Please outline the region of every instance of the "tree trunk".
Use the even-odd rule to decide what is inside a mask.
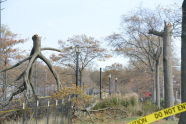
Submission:
[[[152,78],[153,86],[153,90],[152,99],[153,103],[156,103],[156,86],[155,75],[152,71]]]
[[[166,108],[170,107],[174,105],[174,96],[173,87],[172,70],[172,53],[171,46],[172,30],[172,26],[169,22],[167,25],[165,21],[164,30],[163,32],[159,32],[154,30],[149,30],[149,34],[152,34],[163,38],[163,63],[164,79],[164,87],[165,89],[164,88],[165,95],[164,93],[165,97],[165,106]],[[173,119],[173,115],[172,117],[167,118],[169,119]]]
[[[159,109],[160,107],[160,90],[159,77],[159,60],[157,60],[156,63],[156,67],[155,72],[156,70],[155,75],[156,79],[155,77],[156,86],[156,104],[158,107]]]
[[[172,30],[172,25],[168,23],[167,25],[165,21],[164,33],[163,38],[163,62],[164,78],[164,82],[165,82],[164,86],[165,90],[164,89],[165,93],[165,107],[167,108],[173,106],[174,106],[174,96],[173,85],[172,68],[172,51],[171,46]],[[172,116],[167,119],[173,119],[173,116]]]
[[[182,43],[181,52],[181,96],[182,102],[186,102],[186,0],[184,0],[182,7],[182,32],[181,39]],[[186,112],[183,112],[181,115],[179,122],[179,124],[186,124]]]
[[[3,86],[2,90],[3,96],[3,100],[6,100],[6,96],[7,96],[6,92],[7,84],[7,71],[5,71],[3,77]]]
[[[4,77],[3,90],[3,99],[6,100],[7,95],[6,91],[7,87],[7,71],[4,72],[4,76],[3,79]],[[5,58],[4,64],[5,68],[6,68],[8,61],[7,63],[7,58]]]
[[[165,23],[164,33],[163,40],[163,64],[164,72],[165,92],[165,105],[166,107],[170,107],[174,105],[174,98],[173,87],[172,70],[172,61],[171,63],[172,59],[171,45],[172,29],[172,25],[168,24]]]

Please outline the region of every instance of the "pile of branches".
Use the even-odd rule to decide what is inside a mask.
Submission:
[[[92,122],[90,123],[102,122],[110,120],[118,120],[128,117],[127,111],[120,108],[114,108],[108,107],[106,108],[94,110],[80,109],[76,109],[76,112],[74,112],[73,119],[76,122]]]

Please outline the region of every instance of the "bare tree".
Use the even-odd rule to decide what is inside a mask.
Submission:
[[[124,29],[121,34],[115,34],[109,37],[110,41],[116,43],[115,45],[117,49],[116,48],[117,51],[125,53],[125,55],[129,56],[130,58],[131,63],[138,67],[139,69],[148,67],[149,71],[147,71],[152,73],[150,74],[155,74],[154,80],[155,82],[153,85],[153,101],[156,101],[157,104],[160,108],[160,98],[159,77],[158,75],[159,71],[160,57],[162,50],[162,43],[161,38],[154,36],[148,34],[153,32],[149,32],[149,29],[153,29],[160,30],[164,23],[163,19],[164,20],[168,20],[168,21],[173,23],[173,27],[174,29],[172,33],[174,33],[174,36],[178,36],[178,35],[180,31],[180,13],[179,8],[174,7],[172,8],[166,8],[157,7],[156,10],[153,10],[142,8],[137,9],[137,11],[133,12],[128,16],[124,16],[124,18],[122,24],[122,29]],[[157,34],[162,32],[156,32]],[[140,62],[142,64],[137,64]]]
[[[128,16],[124,16],[123,18],[123,22],[122,22],[124,30],[122,34],[114,34],[108,37],[109,41],[113,44],[115,45],[116,51],[123,54],[128,56],[130,59],[130,63],[131,63],[136,67],[146,72],[150,72],[151,77],[152,75],[153,87],[153,100],[160,108],[160,103],[159,72],[159,67],[162,48],[161,44],[161,40],[157,37],[148,35],[148,29],[153,26],[155,27],[159,26],[158,18],[154,15],[154,13],[149,10],[148,13],[146,9],[140,9],[135,12],[131,14]]]
[[[182,6],[182,29],[181,40],[182,44],[181,53],[181,88],[182,102],[186,102],[186,0],[184,0]],[[180,117],[179,124],[186,124],[186,112],[182,112]]]
[[[0,65],[0,69],[7,68],[10,63],[10,60],[13,59],[17,59],[21,58],[21,55],[19,54],[20,50],[14,46],[21,43],[22,43],[26,41],[25,39],[17,39],[17,34],[12,33],[8,28],[8,27],[3,25],[1,28],[0,33],[1,33],[0,44],[0,63],[3,65]],[[8,85],[8,80],[7,71],[4,71],[2,79],[3,84],[2,82],[2,86],[3,85],[2,89],[4,97],[4,99],[6,98],[6,94],[5,92]]]
[[[53,55],[51,58],[56,61],[57,61],[63,65],[72,68],[76,73],[76,61],[77,61],[76,57],[76,53],[74,48],[78,45],[80,47],[79,60],[79,70],[80,76],[79,74],[80,80],[80,85],[82,82],[83,72],[85,68],[91,64],[95,59],[105,59],[103,58],[108,57],[110,56],[106,53],[106,49],[102,48],[101,49],[100,43],[101,42],[97,40],[92,37],[89,37],[85,35],[78,35],[70,38],[66,41],[59,41],[60,49],[66,49],[57,56]]]
[[[31,81],[32,73],[32,68],[34,61],[38,58],[39,58],[45,62],[49,68],[54,77],[55,78],[58,90],[61,88],[61,83],[59,78],[48,59],[40,52],[43,50],[51,50],[59,52],[63,51],[61,50],[60,50],[52,48],[41,48],[41,37],[37,36],[39,35],[35,35],[32,37],[33,43],[33,47],[31,51],[30,56],[24,59],[18,63],[8,68],[1,70],[0,72],[3,72],[14,68],[18,66],[24,62],[28,60],[29,60],[29,62],[25,70],[19,75],[15,81],[17,81],[23,78],[23,82],[17,87],[6,101],[2,101],[1,104],[2,105],[4,106],[10,104],[8,103],[12,100],[14,96],[24,91],[25,89],[27,92],[27,96],[25,97],[30,98],[32,96],[34,96],[37,100],[37,96],[35,96],[35,91]]]

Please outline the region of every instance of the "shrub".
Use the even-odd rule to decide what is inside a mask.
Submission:
[[[132,106],[133,107],[137,105],[138,103],[138,99],[136,98],[139,98],[135,96],[137,95],[133,95],[129,94],[131,95],[120,96],[122,95],[116,95],[112,96],[109,98],[104,99],[100,101],[95,105],[93,109],[103,109],[109,107],[123,107],[127,109],[127,108],[131,108],[128,106]]]

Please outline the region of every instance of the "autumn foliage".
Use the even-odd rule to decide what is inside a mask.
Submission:
[[[92,96],[86,94],[84,90],[82,88],[78,87],[77,87],[74,85],[71,86],[73,87],[65,87],[60,90],[52,95],[52,98],[59,99],[63,99],[67,98],[69,99],[77,105],[85,105],[85,104],[90,102],[92,100]]]

